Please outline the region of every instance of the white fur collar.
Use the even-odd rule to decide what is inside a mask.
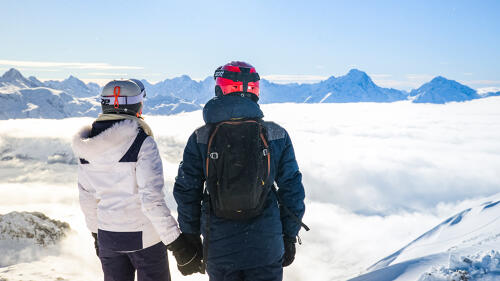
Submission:
[[[129,149],[138,133],[138,123],[131,120],[126,120],[116,123],[112,126],[93,138],[89,138],[92,126],[85,126],[73,137],[72,146],[74,153],[78,158],[82,158],[90,162],[96,161],[101,162],[115,162],[122,158],[127,151]]]

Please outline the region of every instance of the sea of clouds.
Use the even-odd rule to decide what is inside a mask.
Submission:
[[[467,102],[442,105],[413,104],[409,102],[341,104],[274,104],[262,106],[266,120],[274,121],[286,128],[292,139],[303,178],[307,197],[305,221],[311,228],[310,232],[301,232],[303,244],[298,247],[296,260],[292,266],[285,269],[285,280],[322,280],[342,280],[356,275],[375,262],[405,245],[449,216],[465,208],[473,200],[499,192],[500,174],[496,171],[500,163],[500,96]],[[32,119],[0,121],[0,213],[15,211],[42,211],[51,217],[69,222],[74,230],[57,251],[38,251],[36,259],[20,256],[18,260],[0,266],[0,276],[15,280],[15,273],[22,271],[26,275],[49,271],[47,279],[59,276],[73,280],[96,280],[102,276],[89,233],[84,224],[78,201],[76,186],[76,161],[71,152],[71,136],[82,126],[92,122],[91,118],[73,118],[61,120],[46,120]],[[202,124],[201,111],[171,116],[145,116],[153,130],[163,159],[166,180],[167,200],[170,207],[175,211],[175,203],[171,195],[173,183],[186,141],[191,133]],[[181,277],[171,262],[174,280],[201,280],[200,276]],[[68,264],[82,264],[78,272],[69,270]],[[58,275],[50,274],[49,263]]]

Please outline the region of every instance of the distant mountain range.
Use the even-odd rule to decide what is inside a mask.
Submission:
[[[90,83],[86,84],[77,78],[72,76],[62,81],[53,81],[53,80],[42,82],[34,77],[25,78],[17,69],[11,69],[0,77],[0,119],[21,118],[48,118],[57,119],[71,117],[89,116],[94,117],[98,115],[100,111],[100,104],[99,95],[101,90],[100,86],[94,83]],[[149,98],[144,112],[147,114],[166,115],[173,114],[201,109],[201,105],[186,101],[173,95],[166,94]],[[154,86],[161,84],[152,85],[145,81],[148,88],[155,89]]]
[[[376,85],[366,73],[352,68],[345,76],[336,77],[332,76],[326,80],[313,84],[290,84],[282,85],[263,80],[261,84],[261,102],[266,103],[286,102],[309,103],[335,103],[358,102],[390,102],[408,99],[408,93],[396,89],[382,88]]]
[[[93,116],[97,115],[98,103],[94,98],[77,98],[63,91],[51,88],[34,77],[25,78],[20,72],[14,69],[9,69],[4,75],[0,77],[0,119],[21,118],[61,118],[79,116]]]
[[[359,102],[391,102],[410,99],[413,103],[436,103],[440,104],[455,101],[465,101],[490,96],[500,95],[500,92],[479,95],[477,91],[455,81],[439,76],[419,88],[409,92],[377,86],[365,72],[353,68],[344,76],[336,77],[332,76],[326,80],[312,84],[278,84],[262,79],[260,86],[260,103],[281,103],[285,102],[300,103],[336,103]],[[73,75],[62,81],[51,80],[43,82],[32,76],[28,78],[24,77],[17,69],[11,69],[0,77],[0,119],[19,118],[60,118],[86,116],[96,116],[100,111],[99,95],[101,90],[100,86],[94,83],[84,83]],[[196,81],[185,75],[153,84],[145,80],[141,80],[146,87],[147,97],[144,113],[154,115],[166,115],[192,111],[201,109],[206,102],[214,96],[214,79],[209,77],[202,81]]]

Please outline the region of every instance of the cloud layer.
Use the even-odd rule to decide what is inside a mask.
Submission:
[[[94,62],[60,62],[38,61],[30,61],[8,60],[0,60],[0,65],[11,67],[15,67],[22,68],[20,67],[31,68],[45,68],[72,69],[98,70],[133,70],[144,69],[143,67],[137,66],[124,66],[112,65],[108,63]]]
[[[285,127],[292,138],[300,167],[303,173],[307,199],[305,221],[313,230],[301,234],[303,245],[298,247],[296,260],[292,266],[285,269],[285,280],[305,280],[313,276],[318,280],[344,280],[361,272],[375,262],[405,245],[449,216],[470,205],[469,199],[483,197],[498,192],[500,179],[497,169],[500,165],[500,96],[467,102],[442,105],[427,105],[402,102],[387,104],[368,103],[348,104],[274,104],[262,106],[266,120],[273,120]],[[75,231],[61,246],[56,256],[43,256],[33,263],[19,264],[8,270],[12,276],[21,272],[26,276],[50,276],[53,280],[60,276],[72,280],[102,280],[98,261],[93,252],[91,239],[78,206],[76,190],[76,166],[70,159],[59,156],[70,151],[69,138],[80,126],[93,122],[89,117],[61,120],[12,120],[0,121],[0,167],[1,213],[17,210],[24,211],[41,211],[52,217],[69,222]],[[164,165],[168,205],[175,211],[175,203],[170,193],[186,141],[193,130],[202,125],[201,111],[165,117],[145,117],[155,133]],[[69,264],[85,264],[86,272],[66,271]],[[189,280],[208,280],[197,275],[182,279]],[[180,279],[180,275],[172,265],[173,279]],[[55,268],[58,276],[51,275],[50,268]]]

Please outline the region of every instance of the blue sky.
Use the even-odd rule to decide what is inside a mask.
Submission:
[[[460,81],[474,88],[489,87],[500,87],[500,1],[236,1],[142,1],[45,1],[2,1],[0,5],[0,73],[16,66],[26,75],[34,75],[42,79],[63,79],[71,74],[88,81],[92,80],[101,82],[113,78],[134,77],[157,81],[185,74],[198,80],[213,74],[214,68],[231,60],[244,60],[253,64],[261,75],[274,81],[283,82],[291,81],[309,82],[346,74],[353,67],[367,72],[379,85],[405,89],[417,87],[437,75]]]

